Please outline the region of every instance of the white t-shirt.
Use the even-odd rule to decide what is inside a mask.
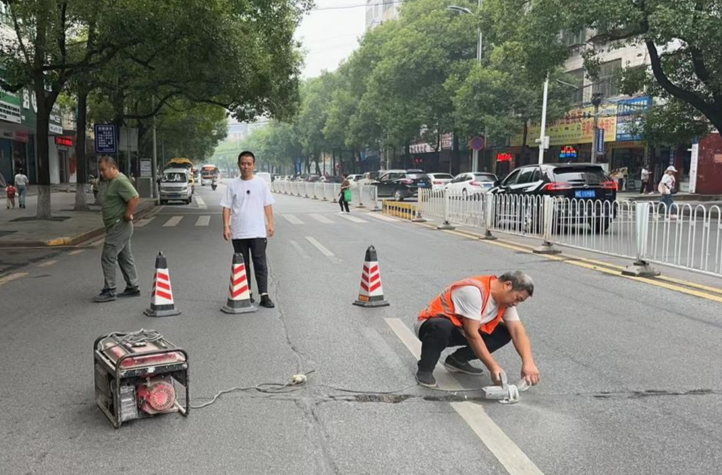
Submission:
[[[658,187],[661,194],[670,194],[672,189],[675,185],[675,178],[669,174],[665,174],[662,178]]]
[[[479,321],[481,326],[493,320],[498,313],[498,306],[491,295],[482,315],[483,299],[482,292],[476,286],[462,286],[453,290],[451,296],[455,311],[457,315],[473,320]],[[509,322],[514,321],[521,321],[515,307],[508,307],[503,316],[503,321]],[[416,333],[418,337],[420,327],[424,321],[418,319],[415,328]]]
[[[29,181],[26,175],[20,173],[15,175],[14,179],[14,183],[16,187],[27,187]]]
[[[267,238],[266,224],[264,208],[275,203],[274,199],[265,181],[257,177],[250,180],[243,180],[239,177],[228,183],[225,195],[221,201],[221,207],[231,209],[231,227],[233,239],[244,239]]]

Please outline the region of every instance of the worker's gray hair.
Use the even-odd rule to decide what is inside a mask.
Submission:
[[[526,291],[530,297],[533,296],[534,288],[533,280],[528,275],[521,271],[506,272],[498,278],[500,282],[510,282],[512,285],[512,291]]]
[[[99,159],[98,163],[104,163],[114,168],[118,168],[115,159],[109,156],[103,156]]]

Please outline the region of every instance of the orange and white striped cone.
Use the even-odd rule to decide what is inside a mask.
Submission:
[[[152,317],[159,317],[176,316],[182,313],[175,308],[166,257],[160,251],[156,258],[155,271],[151,296],[151,302],[150,307],[144,311],[145,315]]]
[[[229,290],[229,296],[227,300],[227,304],[220,309],[225,313],[232,314],[236,314],[256,312],[257,308],[251,305],[250,296],[250,291],[247,279],[246,268],[242,253],[235,253],[233,257]]]
[[[375,247],[370,245],[366,252],[362,274],[358,299],[352,304],[363,307],[380,307],[391,305],[384,298],[379,266]]]

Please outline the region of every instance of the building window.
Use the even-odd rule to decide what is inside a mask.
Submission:
[[[570,84],[574,85],[578,88],[572,91],[571,100],[572,105],[581,105],[584,101],[584,77],[585,73],[584,68],[568,72],[566,78]]]
[[[567,46],[570,47],[582,45],[585,43],[586,37],[585,31],[586,30],[582,29],[578,31],[562,31],[562,43]]]
[[[619,70],[622,68],[622,60],[620,59],[601,64],[597,81],[594,83],[592,93],[601,93],[603,98],[608,98],[616,96],[619,94],[618,86],[617,82]]]

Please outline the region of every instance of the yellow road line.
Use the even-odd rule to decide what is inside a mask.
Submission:
[[[0,286],[17,279],[24,277],[28,275],[28,273],[20,272],[16,273],[10,274],[4,277],[0,278]]]

